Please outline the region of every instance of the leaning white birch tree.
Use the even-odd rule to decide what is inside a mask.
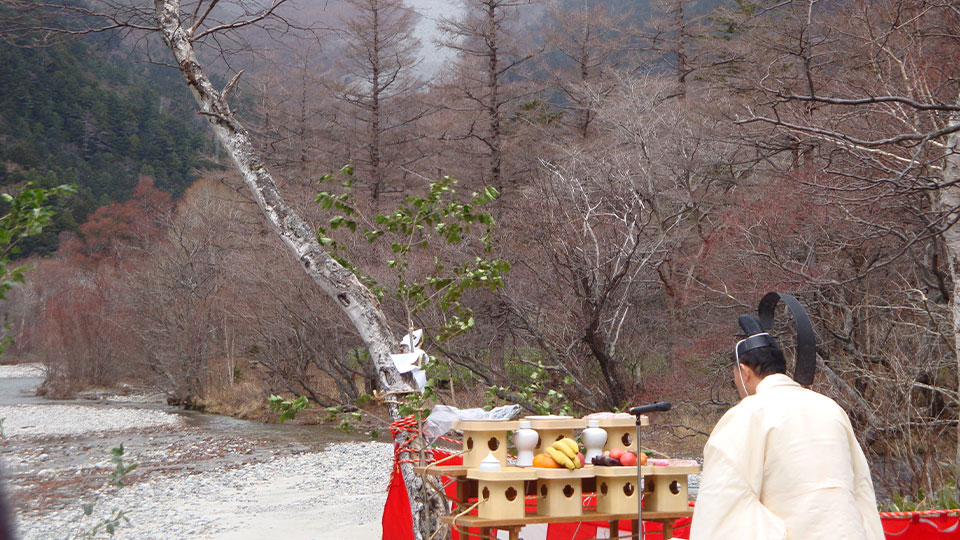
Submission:
[[[152,6],[133,0],[103,0],[86,5],[67,0],[60,2],[38,2],[8,0],[9,5],[36,13],[57,16],[46,25],[30,23],[3,29],[10,35],[19,31],[78,35],[109,31],[142,34],[148,40],[158,34],[196,100],[201,115],[207,119],[218,141],[230,157],[246,188],[258,204],[266,220],[303,270],[341,309],[351,322],[367,348],[375,368],[379,387],[392,420],[401,419],[399,404],[405,394],[417,391],[397,371],[390,356],[399,343],[393,334],[375,296],[354,274],[331,257],[319,243],[315,230],[286,203],[264,161],[256,149],[249,133],[229,105],[228,100],[242,73],[238,72],[222,90],[214,86],[198,55],[197,46],[213,47],[221,57],[228,48],[240,44],[235,33],[240,29],[269,26],[266,31],[298,29],[296,25],[281,15],[279,10],[291,0],[200,0],[184,3],[179,0],[154,0]],[[438,519],[446,504],[436,490],[428,489],[423,478],[414,473],[412,463],[403,463],[400,468],[409,496],[415,539],[420,540],[434,538],[434,532],[441,530]],[[410,434],[401,431],[397,436],[401,445]]]
[[[230,156],[245,185],[258,204],[266,219],[303,269],[324,292],[337,302],[364,342],[375,366],[381,391],[387,396],[416,391],[398,373],[390,357],[397,342],[375,296],[348,270],[331,257],[318,242],[315,231],[286,204],[265,164],[256,151],[249,135],[229,106],[227,98],[240,73],[221,91],[217,91],[203,70],[192,45],[203,19],[196,19],[191,27],[183,24],[180,0],[155,0],[155,14],[164,43],[171,52],[191,91],[199,104],[201,114],[207,117],[220,143]],[[403,463],[401,469],[410,500],[414,531],[417,538],[427,538],[440,527],[436,520],[443,503],[422,487],[424,479],[415,473],[411,464]],[[389,398],[386,402],[392,420],[401,418],[397,401]],[[408,437],[401,431],[397,437]],[[210,8],[218,2],[210,0]],[[283,0],[273,0],[275,6]]]

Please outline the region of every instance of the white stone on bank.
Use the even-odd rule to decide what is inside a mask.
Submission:
[[[124,430],[163,426],[177,426],[183,421],[178,415],[153,410],[131,409],[107,409],[76,405],[44,405],[0,406],[0,418],[3,418],[3,432],[6,437],[37,437],[82,434],[80,433]]]
[[[41,363],[26,363],[25,364],[9,365],[0,365],[0,379],[7,378],[45,377],[45,369]]]

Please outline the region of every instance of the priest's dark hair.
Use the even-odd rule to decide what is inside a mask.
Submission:
[[[739,362],[748,366],[758,377],[762,378],[772,374],[782,374],[786,372],[786,364],[784,356],[779,347],[773,346],[762,347],[753,349],[740,354],[739,358]]]

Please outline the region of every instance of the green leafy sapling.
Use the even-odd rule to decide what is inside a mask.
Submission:
[[[550,385],[550,373],[541,361],[537,361],[535,365],[531,366],[519,379],[516,390],[501,386],[494,386],[488,389],[486,394],[487,408],[492,408],[500,401],[500,396],[512,391],[517,400],[533,410],[537,414],[547,415],[552,414],[567,415],[572,413],[572,406],[563,393]],[[568,376],[564,380],[564,386],[568,386],[572,381]]]
[[[28,183],[16,194],[4,193],[0,194],[0,300],[5,299],[7,293],[16,285],[24,283],[26,272],[31,268],[28,264],[15,265],[11,259],[21,251],[19,245],[23,239],[40,234],[46,226],[50,224],[55,212],[49,201],[51,197],[74,192],[75,187],[64,185],[48,189],[35,187],[33,183]],[[11,344],[11,338],[4,335],[0,341],[0,353]]]
[[[292,400],[287,400],[278,395],[271,395],[268,399],[268,403],[271,409],[279,415],[279,420],[282,424],[287,420],[294,419],[298,413],[305,409],[309,408],[310,404],[308,399],[304,394]]]
[[[114,509],[109,515],[96,523],[92,528],[84,530],[73,536],[74,539],[85,539],[90,540],[112,538],[121,525],[130,523],[128,516],[130,510]],[[119,447],[111,448],[111,458],[114,468],[108,479],[108,483],[119,488],[124,487],[126,478],[129,473],[138,468],[138,464],[134,463],[128,465],[124,463],[125,448],[122,442]],[[91,517],[94,512],[96,501],[88,501],[81,504],[83,517]]]
[[[317,238],[343,266],[351,270],[358,278],[381,302],[396,301],[404,310],[407,333],[423,327],[426,334],[439,343],[474,329],[476,323],[473,312],[463,301],[465,293],[473,289],[495,290],[502,287],[510,266],[509,261],[493,256],[493,217],[480,209],[499,197],[496,188],[488,187],[464,197],[457,192],[457,179],[447,176],[431,183],[426,194],[407,196],[394,210],[368,218],[351,203],[354,180],[352,167],[346,166],[336,175],[326,175],[320,179],[320,185],[339,184],[338,189],[319,193],[316,199],[321,208],[333,214],[317,230]],[[346,235],[360,235],[370,244],[388,247],[392,256],[386,263],[390,276],[390,284],[380,283],[348,260],[346,248],[335,238]],[[434,383],[430,367],[439,363],[427,362],[428,382],[422,393],[416,392],[406,395],[400,407],[401,414],[422,414],[433,394]],[[424,324],[420,315],[428,309],[439,315],[440,323],[432,328]],[[442,246],[457,246],[457,251],[467,254],[458,261],[453,257],[440,257]],[[424,271],[423,261],[432,261]]]
[[[111,461],[115,467],[110,476],[109,483],[117,487],[123,487],[127,474],[138,468],[138,464],[125,465],[123,459],[125,452],[124,445],[121,443],[119,447],[111,449]]]
[[[409,196],[393,211],[366,219],[350,202],[354,183],[352,167],[343,167],[338,176],[326,175],[319,180],[322,184],[340,179],[340,194],[323,191],[316,198],[321,208],[333,212],[325,226],[318,227],[317,236],[319,242],[330,249],[339,262],[355,273],[381,301],[389,298],[399,302],[406,313],[408,331],[415,329],[414,319],[417,314],[431,307],[439,309],[443,323],[431,334],[440,342],[471,330],[475,324],[472,310],[461,301],[467,290],[485,288],[493,291],[503,286],[504,277],[511,270],[509,261],[491,256],[494,246],[492,232],[495,222],[491,214],[480,211],[481,207],[494,201],[498,195],[496,188],[488,187],[465,198],[457,195],[457,179],[447,176],[430,184],[425,196]],[[363,273],[346,259],[344,247],[334,239],[334,231],[346,230],[362,235],[369,244],[386,243],[394,256],[385,263],[392,270],[393,284],[389,289]],[[474,248],[465,261],[459,263],[443,260],[435,254],[441,245],[454,245]],[[432,260],[432,266],[427,272],[411,270],[411,260],[419,251],[421,260]]]

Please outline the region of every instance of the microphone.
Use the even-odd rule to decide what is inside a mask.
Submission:
[[[635,416],[650,412],[661,412],[670,410],[672,406],[670,402],[660,402],[652,404],[634,407],[628,411],[630,414]]]

